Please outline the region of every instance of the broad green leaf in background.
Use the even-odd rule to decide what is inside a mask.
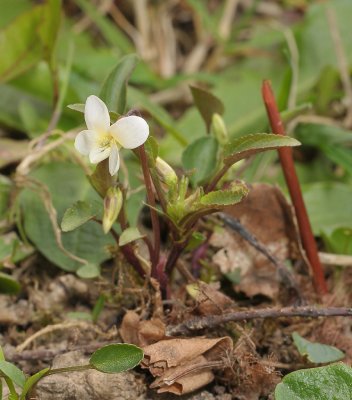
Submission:
[[[194,170],[194,173],[190,176],[190,180],[193,186],[200,184],[205,183],[208,178],[213,175],[217,165],[218,141],[214,138],[210,136],[206,136],[196,140],[186,148],[182,155],[182,159],[183,167],[187,170]]]
[[[50,371],[50,368],[46,368],[42,370],[33,375],[26,379],[22,392],[20,396],[20,400],[26,400],[26,396],[28,392],[32,389],[34,385]]]
[[[111,72],[103,84],[99,97],[106,103],[108,109],[112,111],[116,112],[121,115],[124,114],[126,106],[126,95],[128,80],[138,61],[138,57],[134,54],[130,54],[122,58],[116,66]]]
[[[98,215],[102,213],[102,206],[101,202],[95,202],[77,201],[70,207],[65,211],[61,224],[61,228],[64,232],[68,232],[73,230],[77,228],[90,220]]]
[[[338,363],[322,367],[295,371],[287,375],[283,378],[282,382],[277,385],[275,391],[275,400],[346,400],[352,398],[352,368],[342,363]]]
[[[324,344],[311,342],[305,339],[295,332],[293,332],[292,337],[297,348],[299,352],[302,356],[307,356],[308,360],[314,363],[327,363],[341,360],[345,357],[344,353],[336,347]]]
[[[9,378],[17,385],[21,387],[23,387],[25,382],[25,376],[22,371],[13,364],[7,361],[1,360],[0,363],[0,371]]]
[[[263,133],[247,135],[230,141],[228,145],[224,146],[224,164],[233,164],[243,159],[255,154],[268,150],[277,149],[283,147],[291,147],[301,145],[296,139],[286,136]]]
[[[133,241],[143,238],[146,235],[144,235],[135,227],[130,227],[125,230],[122,233],[119,240],[119,246],[123,246]]]
[[[45,4],[37,6],[19,16],[9,25],[0,32],[0,52],[2,56],[0,67],[0,81],[4,82],[13,78],[22,73],[34,65],[42,59],[50,61],[51,53],[55,43],[60,21],[60,10],[61,0],[48,0]]]
[[[68,207],[77,200],[92,202],[96,201],[101,202],[100,198],[91,187],[83,172],[79,166],[66,162],[52,162],[48,164],[44,164],[31,173],[31,177],[46,185],[51,195],[53,204],[57,211],[59,222]],[[29,189],[24,189],[20,196],[20,203],[23,214],[24,229],[28,237],[42,254],[56,265],[67,271],[76,271],[82,264],[68,257],[58,246],[53,230],[51,222],[39,194]],[[106,247],[114,243],[113,238],[108,235],[103,235],[101,226],[93,221],[89,221],[74,231],[61,234],[64,248],[70,252],[94,265],[98,265],[109,257]]]
[[[331,235],[327,235],[323,234],[323,238],[326,243],[327,247],[329,251],[337,254],[341,254],[352,255],[352,227],[342,227],[334,230]]]
[[[92,366],[99,371],[107,373],[116,373],[125,371],[133,368],[139,364],[143,358],[143,351],[138,347],[134,345],[128,344],[112,344],[103,347],[94,352],[89,361]]]
[[[206,125],[207,131],[209,132],[211,127],[212,119],[213,114],[218,113],[216,114],[222,115],[224,112],[224,106],[221,100],[214,95],[208,91],[194,86],[190,86],[191,91],[195,105],[198,109]]]
[[[351,185],[337,182],[319,182],[315,183],[302,185],[304,199],[308,212],[314,233],[319,236],[323,231],[326,235],[330,235],[332,231],[340,227],[352,227],[352,189]]]
[[[9,207],[10,195],[11,190],[12,186],[12,183],[10,179],[3,175],[0,175],[0,220],[1,220],[5,217]]]
[[[309,123],[311,124],[299,124],[295,130],[295,135],[304,145],[313,146],[321,150],[322,153],[333,162],[342,167],[352,176],[352,150],[351,152],[352,136],[351,131],[328,125]]]

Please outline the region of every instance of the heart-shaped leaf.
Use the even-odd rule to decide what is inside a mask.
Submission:
[[[243,136],[232,140],[224,147],[224,164],[233,164],[243,159],[255,154],[268,150],[277,149],[283,147],[291,147],[300,145],[300,142],[293,138],[286,136],[262,133]]]
[[[300,354],[304,356],[307,356],[308,360],[314,363],[325,363],[332,362],[340,360],[346,356],[342,351],[335,347],[319,343],[314,343],[307,340],[300,336],[298,333],[294,332],[292,335],[294,342]]]
[[[66,210],[63,217],[61,224],[61,228],[64,232],[68,232],[73,230],[84,224],[86,222],[90,220],[94,217],[101,213],[101,205],[97,202],[88,202],[79,200]]]
[[[141,234],[138,229],[139,228],[134,227],[130,227],[125,230],[122,233],[119,239],[119,246],[123,246],[133,241],[143,238],[146,235]]]
[[[275,400],[346,400],[352,398],[352,368],[342,363],[322,367],[295,371],[287,375],[283,378],[282,382],[277,385],[275,391]]]
[[[139,364],[143,358],[143,351],[138,347],[134,345],[130,344],[112,344],[103,347],[94,352],[89,361],[90,365],[99,371],[107,373],[117,373],[121,372],[126,371],[133,368]]]

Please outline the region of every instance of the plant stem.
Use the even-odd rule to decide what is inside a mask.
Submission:
[[[301,307],[288,307],[280,309],[263,309],[240,311],[232,312],[220,315],[211,315],[203,317],[198,317],[187,320],[181,324],[168,326],[166,334],[169,336],[180,335],[186,335],[193,331],[218,327],[218,326],[228,322],[239,321],[246,321],[256,319],[281,318],[286,317],[295,317],[314,318],[323,317],[346,316],[352,317],[352,308],[333,307],[329,308],[319,308],[308,306]]]
[[[154,245],[153,254],[151,254],[152,265],[152,269],[151,273],[152,277],[158,279],[157,274],[156,267],[158,263],[159,259],[160,251],[160,226],[158,217],[157,213],[155,209],[156,205],[152,184],[151,178],[149,170],[147,158],[145,150],[144,145],[143,145],[138,148],[146,188],[148,203],[151,207],[150,208],[150,212],[151,218],[154,237]]]
[[[317,246],[315,241],[304,202],[298,178],[295,170],[292,152],[291,148],[287,147],[278,149],[281,164],[290,195],[296,214],[302,243],[312,268],[314,285],[316,290],[319,294],[327,294],[327,287],[322,266],[320,262],[317,250]],[[269,81],[265,80],[262,87],[262,94],[273,133],[280,135],[285,135],[284,127],[278,109],[272,89]]]
[[[220,171],[217,172],[217,173],[205,189],[205,192],[206,194],[215,189],[215,188],[217,184],[220,180],[226,173],[231,165],[229,164],[225,164]]]
[[[90,369],[95,369],[92,365],[88,364],[86,365],[74,366],[58,368],[54,369],[50,369],[45,376],[51,375],[59,373],[72,372],[89,370]]]

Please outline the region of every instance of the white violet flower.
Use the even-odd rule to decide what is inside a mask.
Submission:
[[[147,123],[143,118],[136,116],[131,116],[123,117],[110,126],[110,118],[108,109],[104,102],[96,96],[92,95],[86,99],[84,115],[86,124],[88,129],[82,131],[76,136],[75,143],[75,147],[82,155],[88,155],[91,163],[96,164],[109,157],[109,171],[111,175],[115,175],[118,171],[120,165],[119,154],[119,149],[122,147],[128,149],[133,149],[142,145],[147,139],[149,135],[149,127]]]

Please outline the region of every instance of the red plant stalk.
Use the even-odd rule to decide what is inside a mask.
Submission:
[[[295,211],[298,223],[301,240],[312,268],[314,286],[318,294],[325,294],[328,292],[323,270],[318,254],[317,247],[312,230],[303,198],[298,178],[295,170],[292,152],[291,148],[287,147],[278,149],[280,161]],[[278,109],[274,95],[269,81],[264,80],[262,87],[262,95],[270,123],[273,133],[280,135],[285,135],[284,127]]]

